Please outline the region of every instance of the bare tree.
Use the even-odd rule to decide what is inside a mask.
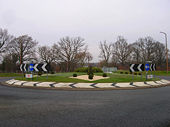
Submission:
[[[0,53],[4,52],[6,47],[11,40],[12,40],[13,36],[9,35],[7,30],[5,29],[1,29],[0,27]]]
[[[50,64],[55,61],[56,57],[55,59],[56,55],[55,57],[55,49],[54,51],[53,47],[45,46],[42,46],[38,47],[38,53],[42,61],[46,62],[46,63]]]
[[[154,59],[155,49],[155,44],[156,44],[154,39],[153,38],[148,36],[148,37],[143,38],[139,38],[133,45],[132,43],[133,47],[132,45],[133,49],[133,57],[138,61],[145,63],[145,61],[152,61]]]
[[[84,52],[81,52],[77,54],[76,58],[78,62],[78,64],[82,67],[86,65],[87,63],[89,66],[89,63],[93,58],[91,53],[85,50]]]
[[[119,63],[121,63],[123,66],[128,60],[128,59],[130,56],[132,49],[131,50],[131,45],[128,44],[126,40],[127,39],[123,39],[125,38],[121,36],[118,36],[117,40],[113,45],[113,57],[115,57]]]
[[[35,53],[35,46],[39,43],[31,38],[33,37],[31,37],[27,35],[22,35],[24,36],[20,36],[16,38],[15,38],[10,42],[9,46],[9,50],[13,50],[11,51],[15,53],[18,55],[18,59],[20,62],[20,64],[22,64],[24,60],[25,61],[34,59],[36,54]]]
[[[84,39],[80,37],[71,38],[69,37],[63,37],[65,38],[61,38],[59,42],[56,45],[55,43],[55,47],[57,54],[57,62],[66,64],[66,71],[70,71],[74,70],[75,65],[78,63],[77,56],[80,52],[82,52],[86,49],[85,46]]]
[[[101,60],[104,61],[104,65],[107,66],[108,66],[109,61],[111,57],[112,51],[112,44],[111,43],[109,44],[108,45],[106,41],[102,42],[104,43],[100,42],[99,49],[100,49],[100,53],[99,57],[103,59]]]
[[[166,52],[164,44],[163,44],[159,42],[155,42],[154,51],[154,55],[153,59],[154,57],[153,62],[154,62],[158,64],[159,65],[163,65],[161,64],[165,62],[165,60]]]
[[[132,49],[132,61],[138,63],[142,62],[143,57],[143,53],[142,55],[144,48],[143,50],[144,42],[143,44],[140,40],[139,42],[137,41],[131,45]]]

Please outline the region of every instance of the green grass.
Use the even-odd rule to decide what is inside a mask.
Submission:
[[[73,73],[56,73],[58,74],[48,75],[48,79],[46,75],[37,78],[36,76],[35,78],[34,76],[33,81],[38,81],[55,82],[67,82],[84,83],[108,83],[125,82],[132,82],[132,75],[128,74],[118,74],[116,73],[108,74],[108,77],[111,77],[107,79],[103,79],[94,81],[89,81],[77,79],[69,78],[70,77],[71,77]],[[136,75],[135,74],[133,82],[144,81],[145,81],[145,77],[143,75],[142,80],[140,76]],[[21,80],[32,81],[31,79],[27,79],[23,77],[21,78],[16,78],[17,80]],[[95,73],[95,75],[103,76],[102,75],[103,73]],[[82,75],[87,73],[75,73],[78,75]],[[153,80],[157,80],[159,79],[155,79]]]
[[[155,76],[170,76],[170,71],[168,71],[168,75],[167,74],[167,72],[165,71],[152,71],[154,72],[148,71],[148,74],[157,75]],[[120,72],[126,73],[125,72],[131,73],[128,71],[130,70],[119,70],[113,73],[119,73],[120,75]],[[144,75],[146,74],[146,71],[142,72],[143,76]],[[137,73],[141,73],[141,72],[137,72]]]
[[[24,75],[21,73],[0,73],[0,77],[16,77]]]

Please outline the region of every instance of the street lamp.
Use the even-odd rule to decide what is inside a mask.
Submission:
[[[167,76],[168,74],[168,54],[167,41],[167,34],[164,32],[159,32],[165,35],[165,39],[166,47],[166,59],[167,71]]]

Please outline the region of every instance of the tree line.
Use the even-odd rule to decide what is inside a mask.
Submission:
[[[147,61],[153,61],[151,62],[158,64],[156,65],[161,65],[165,63],[165,59],[166,53],[165,45],[155,40],[151,37],[150,36],[142,38],[137,39],[134,43],[128,43],[126,39],[122,36],[118,36],[117,40],[114,42],[109,43],[106,41],[100,42],[99,49],[100,47],[100,52],[101,64],[104,66],[115,65],[119,64],[124,65],[126,65],[130,63],[144,63]]]
[[[90,62],[93,58],[91,54],[88,50],[88,48],[84,41],[85,41],[83,38],[79,37],[75,37],[73,38],[69,37],[65,37],[61,38],[58,42],[53,44],[52,46],[42,46],[38,45],[38,42],[31,37],[27,35],[22,35],[18,37],[14,37],[13,35],[10,35],[6,29],[0,29],[0,43],[1,65],[1,69],[2,71],[13,72],[17,70],[19,65],[23,63],[29,62],[33,61],[32,62],[36,63],[45,62],[49,64],[53,67],[53,70],[55,70],[56,66],[59,66],[60,70],[63,71],[70,72],[68,71],[73,71],[76,67],[80,67],[85,65],[85,64]]]
[[[67,72],[74,71],[75,68],[79,67],[88,66],[90,62],[91,62],[93,58],[92,54],[88,51],[88,47],[83,38],[79,37],[73,37],[75,38],[68,37],[64,37],[60,39],[57,43],[55,43],[51,46],[45,46],[47,45],[42,46],[38,45],[38,42],[31,37],[27,35],[23,35],[16,37],[8,33],[8,30],[0,28],[0,52],[1,62],[0,67],[2,72],[16,72],[18,69],[20,64],[32,61],[32,62],[36,63],[45,62],[52,65],[54,71],[58,66],[58,70]],[[126,39],[122,36],[118,36],[116,42],[109,43],[105,41],[99,43],[100,55],[99,54],[100,62],[100,66],[114,66],[118,64],[124,65],[130,63],[143,63],[146,61],[152,61],[158,64],[161,64],[165,62],[165,45],[157,41],[150,37],[140,38],[133,43],[129,44]]]

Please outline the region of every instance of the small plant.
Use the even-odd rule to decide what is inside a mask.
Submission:
[[[128,72],[125,72],[125,74],[128,74]]]
[[[53,71],[49,72],[52,74],[55,74],[55,72]]]
[[[123,72],[120,72],[120,74],[123,74]]]
[[[84,72],[88,73],[88,71],[89,67],[83,67],[75,69],[75,72]],[[96,73],[102,73],[103,72],[101,68],[96,67],[92,67],[93,72]]]
[[[94,77],[92,66],[89,66],[88,69],[88,76],[89,74],[88,78],[90,79],[93,79],[93,75]]]
[[[107,74],[105,73],[103,73],[103,77],[107,77]]]
[[[92,66],[89,66],[88,69],[88,75],[93,74],[93,71]]]
[[[142,75],[142,73],[138,73],[138,75]]]
[[[41,76],[42,74],[42,72],[38,72],[38,75]]]
[[[134,74],[135,75],[137,75],[136,71]]]
[[[91,79],[93,79],[94,75],[93,74],[89,74],[88,78]]]
[[[74,72],[73,77],[77,77],[77,73],[76,75]]]

